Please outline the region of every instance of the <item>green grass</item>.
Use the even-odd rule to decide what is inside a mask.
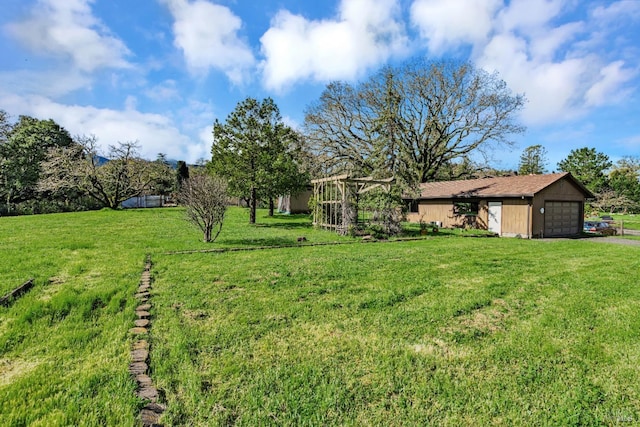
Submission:
[[[331,233],[312,229],[304,215],[269,218],[260,210],[258,226],[247,226],[247,212],[232,208],[217,243],[202,244],[200,233],[184,221],[181,209],[110,211],[0,219],[0,285],[5,291],[34,276],[36,287],[8,308],[0,307],[0,425],[134,425],[142,402],[134,397],[135,384],[127,372],[135,303],[133,298],[147,252],[153,259],[152,375],[169,408],[162,421],[169,425],[509,425],[607,425],[640,420],[640,256],[638,247],[599,244],[589,240],[542,241],[456,238],[458,231],[416,241],[295,247],[241,252],[170,254],[174,251],[297,244],[297,237],[306,236],[307,243],[354,242]]]
[[[350,246],[295,248],[246,253],[200,254],[158,257],[156,273],[156,320],[154,336],[154,376],[166,392],[170,408],[164,421],[178,425],[319,425],[423,425],[429,423],[437,425],[600,425],[627,419],[640,420],[640,374],[636,368],[640,358],[640,302],[638,249],[598,244],[586,241],[542,242],[511,239],[432,239],[424,241]]]

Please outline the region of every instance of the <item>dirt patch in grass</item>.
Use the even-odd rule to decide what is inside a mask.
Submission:
[[[429,355],[449,360],[462,358],[466,357],[470,353],[462,348],[448,343],[442,339],[433,337],[429,342],[410,345],[411,349],[416,353]]]
[[[31,360],[18,360],[0,359],[0,387],[12,383],[17,378],[35,369],[42,362]]]
[[[460,338],[479,337],[495,333],[505,329],[506,320],[512,315],[513,311],[511,307],[505,300],[499,298],[491,301],[491,303],[483,306],[466,314],[459,316],[454,319],[457,323],[441,328],[441,332],[448,336],[452,336],[457,342]]]

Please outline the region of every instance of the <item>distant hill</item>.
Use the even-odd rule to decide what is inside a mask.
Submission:
[[[102,156],[96,156],[95,158],[97,161],[97,166],[101,166],[109,162],[111,160]],[[166,161],[168,164],[172,169],[176,169],[178,160],[172,159],[167,159]],[[187,165],[190,167],[194,167],[196,165]]]

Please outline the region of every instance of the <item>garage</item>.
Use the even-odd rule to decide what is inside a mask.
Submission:
[[[582,221],[581,203],[572,201],[546,201],[544,209],[544,237],[550,237],[576,235],[580,233]]]
[[[468,227],[471,219],[474,227],[494,231],[498,236],[528,238],[579,236],[582,231],[585,200],[595,196],[568,172],[538,175],[516,175],[453,181],[440,181],[421,183],[421,195],[407,197],[410,211],[407,215],[408,220],[422,223],[437,222],[443,227]]]

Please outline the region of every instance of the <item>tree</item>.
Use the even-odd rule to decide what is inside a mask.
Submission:
[[[166,173],[159,173],[156,180],[151,185],[149,191],[161,196],[166,196],[172,193],[176,188],[176,184],[171,166],[165,154],[161,153],[158,153],[155,163],[158,171],[163,171]]]
[[[179,160],[176,167],[176,189],[179,193],[185,180],[189,179],[190,174],[189,169],[185,161]]]
[[[0,125],[2,129],[2,139],[6,138],[0,146],[0,192],[9,212],[14,204],[37,198],[38,194],[36,188],[41,172],[40,162],[44,160],[49,149],[54,148],[66,147],[72,144],[72,139],[67,131],[52,120],[41,120],[26,116],[20,116],[18,122],[13,125],[9,125],[5,114]]]
[[[520,162],[518,172],[520,175],[537,174],[542,174],[546,173],[547,155],[546,149],[541,145],[533,145],[526,148],[520,156]]]
[[[607,178],[605,171],[612,166],[612,163],[607,155],[598,152],[593,148],[582,147],[584,148],[572,150],[566,158],[558,163],[558,168],[562,171],[569,172],[590,190],[594,193],[598,193],[605,189],[607,185]]]
[[[76,138],[76,142],[70,146],[50,149],[46,160],[42,162],[43,177],[39,183],[39,190],[54,192],[69,190],[73,189],[94,199],[106,207],[117,209],[123,201],[142,194],[148,191],[168,173],[166,166],[140,158],[137,151],[138,146],[136,142],[121,142],[115,146],[111,146],[105,156],[107,161],[102,161],[97,146],[97,139],[93,136],[82,136]]]
[[[626,197],[630,203],[623,208],[634,211],[640,208],[640,158],[627,156],[621,159],[615,164],[609,173],[608,179],[610,188],[618,195]]]
[[[628,209],[633,209],[635,206],[634,202],[624,194],[620,194],[613,190],[605,187],[601,192],[596,194],[596,199],[590,203],[592,207],[599,212],[608,211],[610,214],[618,211],[622,211],[626,213]]]
[[[516,113],[523,107],[525,101],[523,95],[513,95],[497,74],[490,74],[467,63],[413,61],[396,68],[388,67],[358,86],[340,82],[329,83],[319,100],[308,107],[305,118],[305,134],[314,152],[325,157],[329,163],[329,170],[388,176],[393,173],[399,182],[410,188],[436,178],[444,165],[461,160],[472,155],[486,155],[495,144],[513,145],[508,135],[521,132],[525,129],[515,122]]]
[[[249,222],[255,224],[257,203],[262,198],[267,198],[271,200],[276,196],[290,191],[295,192],[303,182],[291,150],[296,140],[296,133],[282,122],[279,110],[270,97],[260,102],[252,98],[247,98],[236,106],[235,110],[228,116],[225,124],[215,120],[213,134],[212,158],[208,165],[210,171],[219,176],[225,177],[228,181],[230,194],[249,200],[250,215]]]
[[[180,203],[185,206],[188,220],[197,226],[203,233],[203,238],[204,242],[213,242],[218,236],[221,231],[228,200],[226,192],[227,185],[224,179],[201,173],[193,176],[184,181],[180,190],[178,197]],[[216,235],[212,235],[213,231],[217,227]]]
[[[6,143],[8,139],[13,126],[10,120],[9,114],[5,110],[0,110],[0,145]]]

